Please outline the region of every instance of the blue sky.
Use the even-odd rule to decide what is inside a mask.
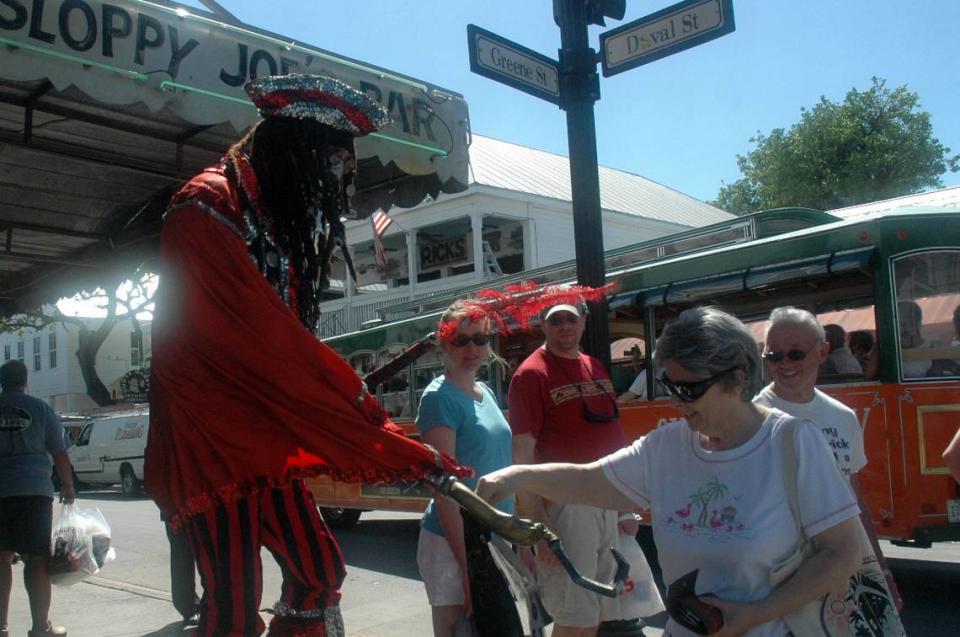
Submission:
[[[934,135],[955,154],[960,153],[960,41],[955,30],[960,21],[960,0],[734,0],[735,33],[610,78],[601,78],[601,98],[596,107],[599,163],[643,176],[706,201],[715,197],[722,183],[739,178],[735,155],[749,152],[751,135],[798,122],[801,107],[814,105],[821,95],[840,101],[850,88],[869,89],[871,75],[886,79],[890,87],[905,85],[919,94],[922,108],[931,113]],[[553,22],[551,0],[269,0],[219,0],[224,7],[246,23],[310,44],[421,79],[465,95],[475,133],[567,155],[565,114],[554,105],[469,72],[466,25],[473,23],[556,59],[560,32]],[[672,3],[628,0],[624,22],[608,22],[608,29],[659,10]],[[943,175],[944,185],[960,185],[960,172]],[[598,49],[601,27],[591,27],[591,45]]]

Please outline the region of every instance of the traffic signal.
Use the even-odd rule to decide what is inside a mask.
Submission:
[[[625,14],[625,10],[626,0],[584,0],[586,7],[586,23],[605,26],[605,18],[611,18],[615,20],[622,20]]]
[[[605,26],[604,19],[608,17],[617,20],[621,20],[625,13],[626,0],[553,0],[553,6],[554,20],[557,25],[562,27],[564,20],[561,16],[566,15],[569,21],[571,15],[577,15],[575,3],[582,2],[584,7],[585,23]]]

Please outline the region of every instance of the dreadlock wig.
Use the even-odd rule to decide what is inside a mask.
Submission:
[[[334,250],[339,247],[351,275],[356,276],[346,243],[344,227],[341,218],[349,212],[349,195],[352,190],[353,136],[309,119],[269,117],[262,121],[228,151],[226,160],[232,173],[239,179],[248,200],[247,239],[251,255],[261,271],[308,329],[314,331],[318,325],[321,294],[329,285],[330,263]]]
[[[354,138],[375,131],[390,122],[389,114],[373,99],[338,80],[325,76],[292,74],[254,79],[243,87],[264,119],[228,151],[225,162],[232,177],[239,181],[247,202],[245,217],[248,249],[258,268],[307,328],[315,333],[319,319],[318,305],[323,291],[329,286],[330,262],[334,249],[339,247],[350,276],[356,278],[341,219],[349,213],[349,198],[353,191]]]

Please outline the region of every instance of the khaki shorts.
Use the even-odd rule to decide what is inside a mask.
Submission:
[[[591,506],[551,504],[548,511],[567,555],[582,575],[608,584],[615,574],[616,563],[608,548],[619,549],[618,512],[600,509]],[[599,596],[575,584],[561,567],[546,567],[541,560],[537,562],[537,573],[541,589],[541,597],[545,607],[557,625],[584,628],[595,626],[602,621],[622,618],[618,616],[619,604],[617,600]]]
[[[426,589],[428,599],[430,606],[457,606],[465,604],[461,570],[445,538],[421,527],[417,550],[417,564]]]

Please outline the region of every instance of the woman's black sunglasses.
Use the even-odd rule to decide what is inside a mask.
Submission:
[[[720,372],[715,375],[703,380],[690,382],[678,381],[672,381],[664,371],[658,381],[666,393],[675,397],[681,401],[689,403],[694,402],[700,398],[708,391],[711,386],[715,384],[731,371],[735,371],[738,367],[734,367]]]
[[[797,349],[792,349],[786,352],[778,351],[767,351],[762,354],[762,358],[768,362],[777,363],[782,362],[785,358],[794,362],[798,362],[804,360],[808,353]]]
[[[457,334],[455,338],[450,341],[450,344],[456,347],[465,347],[471,342],[476,346],[481,347],[487,345],[489,341],[489,335],[481,333],[476,333],[472,335]]]

